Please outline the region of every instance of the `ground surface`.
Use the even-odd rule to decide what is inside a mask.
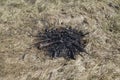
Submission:
[[[120,80],[120,0],[0,0],[0,80]],[[84,59],[80,56],[77,56],[77,59],[68,61],[62,58],[60,58],[52,60],[48,57],[43,55],[45,53],[42,51],[40,51],[33,47],[31,46],[34,42],[34,37],[30,35],[36,34],[39,30],[40,30],[47,26],[48,26],[49,23],[49,27],[58,27],[62,26],[64,27],[67,25],[77,29],[82,30],[85,32],[90,32],[90,33],[86,38],[88,41],[87,45],[85,49],[91,55],[87,55],[83,53]]]

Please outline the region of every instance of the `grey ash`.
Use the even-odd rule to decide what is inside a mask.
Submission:
[[[70,27],[65,27],[67,28],[61,27],[60,28],[44,29],[44,30],[39,32],[37,36],[37,43],[36,41],[35,46],[39,49],[41,49],[47,51],[47,55],[48,55],[53,58],[62,57],[66,58],[67,59],[74,59],[74,60],[76,59],[76,55],[80,54],[82,56],[80,52],[84,52],[87,53],[85,49],[84,49],[86,44],[85,41],[84,39],[83,41],[83,39],[87,33],[85,34],[83,34],[83,32],[72,28]]]

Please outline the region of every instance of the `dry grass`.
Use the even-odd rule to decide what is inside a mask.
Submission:
[[[0,0],[0,56],[0,80],[120,80],[120,1],[118,0]],[[40,30],[46,26],[44,25],[48,26],[48,24],[44,23],[44,21],[48,22],[50,26],[48,27],[59,27],[61,26],[65,27],[65,25],[71,25],[69,26],[91,33],[86,37],[88,40],[88,44],[86,47],[87,53],[88,51],[90,55],[84,55],[84,59],[78,55],[77,60],[75,60],[67,61],[62,58],[54,59],[56,60],[51,60],[47,57],[43,55],[45,53],[30,46],[33,44],[34,37],[29,36],[32,34],[36,34],[37,31]]]

